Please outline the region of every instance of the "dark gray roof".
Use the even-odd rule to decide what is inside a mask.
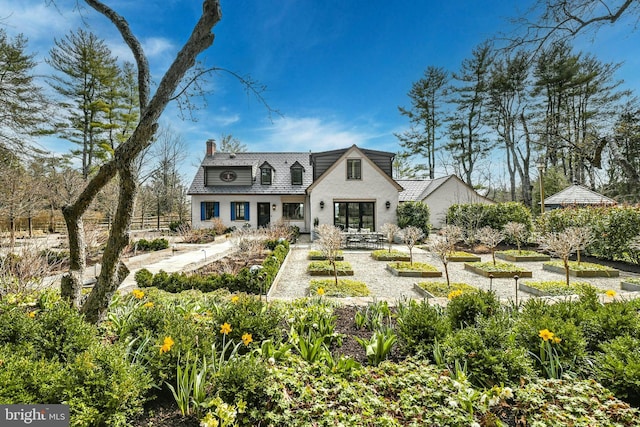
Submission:
[[[305,194],[305,190],[312,182],[312,169],[309,163],[309,152],[269,152],[223,153],[217,152],[212,156],[206,156],[203,160],[188,191],[188,195],[219,194]],[[204,170],[206,166],[225,167],[251,166],[255,179],[252,186],[218,186],[204,187]],[[274,169],[272,185],[261,185],[258,168],[266,162]],[[290,168],[296,161],[304,168],[302,185],[291,185]]]
[[[410,180],[405,180],[399,179],[395,180],[405,189],[399,195],[399,202],[414,201],[423,201],[423,200],[451,177],[451,175],[443,177],[434,179]]]
[[[545,205],[607,205],[616,204],[617,202],[610,198],[581,185],[574,184],[555,194],[545,199]]]

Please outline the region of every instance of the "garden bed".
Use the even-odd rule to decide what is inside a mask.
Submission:
[[[511,278],[516,275],[520,277],[531,278],[533,273],[530,271],[524,270],[516,265],[505,262],[496,262],[495,266],[492,262],[477,262],[475,263],[465,263],[464,266],[465,269],[488,278],[491,274],[495,278]]]
[[[592,263],[583,262],[579,264],[574,261],[569,261],[569,275],[575,277],[619,277],[619,271],[612,268]],[[565,269],[563,263],[560,261],[555,261],[551,262],[543,263],[543,270],[549,271],[562,274],[565,274]]]
[[[309,296],[323,295],[329,297],[345,298],[346,297],[360,297],[369,296],[371,293],[369,289],[364,282],[346,279],[339,279],[337,287],[334,279],[315,279],[311,281],[309,288]],[[322,289],[321,293],[318,289]]]
[[[640,278],[633,278],[629,279],[626,279],[621,282],[621,289],[623,290],[635,292],[640,292]]]
[[[308,254],[307,259],[312,260],[326,260],[326,258],[321,251],[315,250],[310,250]],[[338,251],[335,258],[336,261],[342,261],[344,260],[344,256],[342,251]]]
[[[525,262],[546,261],[550,261],[550,256],[535,251],[525,250],[517,251],[519,250],[509,250],[505,251],[497,251],[495,254],[496,257],[507,261],[514,262]]]
[[[454,251],[451,255],[447,257],[447,261],[452,262],[480,262],[482,258],[477,255],[468,252],[462,251]]]
[[[332,265],[327,261],[314,261],[308,264],[307,273],[312,276],[330,276],[334,275],[334,269]],[[354,272],[350,263],[343,261],[336,261],[337,276],[353,276]]]
[[[573,295],[577,294],[586,287],[593,288],[599,293],[603,293],[603,291],[594,287],[590,284],[586,282],[578,282],[570,283],[568,287],[565,281],[545,281],[541,282],[520,282],[518,286],[520,290],[536,296],[560,296]]]
[[[392,250],[390,253],[388,250],[376,250],[371,253],[371,257],[379,261],[399,261],[406,262],[410,261],[410,254],[396,250]]]
[[[438,271],[436,267],[432,266],[431,264],[415,262],[412,265],[408,262],[396,262],[387,264],[386,269],[391,272],[394,276],[405,277],[442,277],[442,272]]]
[[[449,296],[452,291],[460,291],[463,293],[475,292],[479,289],[465,283],[452,283],[448,286],[446,282],[440,282],[430,281],[428,282],[420,282],[414,284],[414,290],[421,295],[427,298],[445,297]]]

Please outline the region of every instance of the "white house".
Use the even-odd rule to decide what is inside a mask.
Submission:
[[[399,194],[403,189],[392,177],[392,164],[395,153],[363,149],[354,145],[350,148],[316,153],[285,152],[277,153],[217,153],[214,140],[208,140],[207,153],[191,185],[188,193],[191,197],[193,228],[201,228],[210,226],[212,218],[219,218],[228,226],[242,227],[246,224],[254,228],[278,221],[299,227],[302,232],[310,232],[315,222],[333,224],[342,228],[367,228],[374,231],[387,222],[396,222],[396,210]]]
[[[456,204],[483,203],[496,203],[491,200],[479,194],[470,186],[455,175],[447,176],[430,180],[396,180],[404,189],[399,196],[399,202],[418,201],[422,202],[428,205],[430,209],[430,222],[433,227],[438,228],[442,227],[445,223],[447,211],[451,205]]]
[[[299,227],[301,232],[309,233],[316,224],[332,224],[344,229],[350,228],[378,230],[384,223],[397,223],[396,210],[399,203],[407,201],[423,201],[430,206],[433,226],[439,227],[449,206],[456,203],[492,202],[477,193],[454,175],[434,180],[396,180],[392,179],[394,153],[359,148],[355,145],[348,148],[315,153],[287,152],[267,152],[217,153],[214,140],[208,140],[206,155],[192,182],[188,193],[191,197],[193,228],[210,227],[212,218],[219,218],[226,226],[239,228],[248,225],[255,229],[279,221]]]

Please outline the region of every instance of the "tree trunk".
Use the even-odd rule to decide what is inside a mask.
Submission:
[[[81,303],[81,294],[83,283],[83,278],[86,267],[86,246],[82,215],[75,215],[70,206],[63,207],[63,215],[67,226],[70,256],[70,263],[68,272],[62,277],[61,284],[61,295],[63,299],[68,299],[72,306],[79,308]]]

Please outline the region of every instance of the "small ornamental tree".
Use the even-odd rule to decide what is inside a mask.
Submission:
[[[394,237],[400,230],[400,229],[396,224],[390,223],[385,223],[380,229],[380,230],[386,237],[389,246],[388,247],[388,251],[391,252]]]
[[[588,226],[584,226],[580,227],[571,227],[567,228],[567,232],[571,234],[575,244],[576,244],[576,258],[579,265],[581,262],[581,251],[584,251],[594,239],[594,236],[592,228]]]
[[[568,263],[570,255],[577,250],[579,242],[571,227],[561,232],[557,232],[547,233],[541,236],[539,243],[542,248],[558,258],[562,259],[565,270],[566,285],[569,286],[569,263]]]
[[[401,230],[401,234],[404,242],[409,249],[410,255],[410,264],[412,265],[413,263],[412,250],[416,243],[425,236],[423,232],[419,227],[410,226]]]
[[[334,226],[329,224],[321,224],[316,227],[316,232],[319,237],[316,242],[320,247],[321,252],[325,258],[333,268],[334,276],[336,287],[338,286],[338,281],[336,261],[341,244],[342,241],[340,228]]]
[[[450,280],[448,270],[448,259],[454,251],[456,243],[462,240],[463,236],[462,228],[454,225],[447,225],[441,229],[438,236],[431,236],[429,246],[430,251],[436,254],[443,264],[448,287],[450,287]]]
[[[492,256],[492,260],[494,265],[496,264],[495,255],[495,249],[498,244],[504,239],[504,235],[502,231],[498,230],[492,228],[487,226],[482,228],[477,232],[476,236],[478,240],[490,248]]]
[[[522,242],[526,239],[528,233],[525,225],[521,223],[511,221],[506,224],[503,228],[504,234],[515,241],[517,246],[518,253],[521,253],[521,246]]]

